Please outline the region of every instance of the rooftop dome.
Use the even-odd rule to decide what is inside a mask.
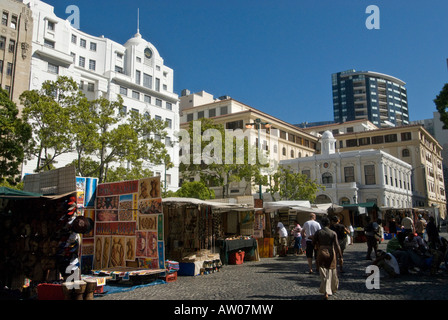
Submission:
[[[331,131],[328,130],[326,131],[322,134],[322,139],[334,139],[334,137]]]
[[[133,44],[137,45],[142,44],[147,44],[147,41],[144,40],[139,32],[137,30],[137,32],[134,36],[134,37],[128,40],[125,45],[128,44]]]
[[[132,47],[136,47],[140,51],[144,51],[147,47],[151,50],[154,55],[153,56],[159,59],[161,58],[159,53],[157,49],[153,44],[142,38],[141,33],[140,35],[139,30],[137,30],[137,32],[134,36],[134,37],[129,39],[124,45],[127,48]]]

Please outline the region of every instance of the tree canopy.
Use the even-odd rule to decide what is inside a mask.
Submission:
[[[439,112],[440,116],[440,120],[444,125],[443,124],[443,129],[448,129],[448,113],[447,108],[448,110],[448,83],[446,84],[445,84],[440,93],[436,97],[434,100],[438,112]]]
[[[182,184],[181,188],[180,188],[175,192],[170,195],[174,196],[192,198],[200,199],[202,200],[213,199],[215,198],[215,194],[213,190],[209,189],[202,181],[194,181],[192,182],[186,182]]]
[[[288,200],[309,200],[312,204],[315,201],[317,192],[320,190],[325,190],[324,186],[320,185],[315,181],[310,180],[307,175],[292,171],[289,167],[279,166],[278,170],[271,177],[270,175],[268,191],[274,200],[274,194],[278,193],[281,199]]]
[[[160,120],[150,118],[148,114],[125,110],[122,97],[118,95],[115,100],[111,101],[103,97],[89,101],[78,87],[77,83],[73,79],[66,77],[60,77],[55,81],[44,81],[41,90],[25,91],[20,97],[24,107],[23,114],[25,119],[33,128],[35,146],[29,154],[37,159],[36,172],[52,168],[56,164],[59,156],[69,153],[76,153],[76,159],[70,164],[74,164],[78,175],[98,177],[100,183],[117,179],[121,181],[120,176],[139,178],[150,172],[148,165],[157,165],[164,164],[169,168],[173,165],[163,142],[167,134],[165,131],[166,123]]]
[[[32,128],[28,124],[18,117],[19,111],[15,103],[10,100],[8,92],[0,88],[0,183],[7,180],[8,184],[14,185],[20,181],[20,167],[25,158],[27,152],[32,145]]]
[[[239,144],[235,138],[226,139],[226,131],[223,125],[215,122],[211,119],[203,118],[195,122],[190,122],[186,137],[180,135],[180,143],[182,154],[179,169],[184,179],[198,178],[208,187],[222,187],[223,191],[223,197],[229,197],[229,187],[232,182],[241,181],[243,178],[247,183],[247,188],[251,187],[253,183],[257,183],[261,179],[260,168],[267,166],[252,158],[258,156],[258,149],[250,145],[246,137]]]

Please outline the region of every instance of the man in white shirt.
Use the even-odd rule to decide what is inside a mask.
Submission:
[[[378,252],[378,257],[373,263],[373,264],[378,266],[378,267],[382,268],[392,277],[396,277],[400,275],[400,268],[398,262],[393,254],[384,252],[380,249]]]
[[[310,220],[306,221],[303,226],[302,231],[302,237],[306,237],[306,255],[309,268],[309,273],[313,273],[312,264],[313,254],[314,252],[314,258],[316,258],[316,254],[317,254],[316,250],[315,250],[312,242],[315,232],[321,229],[321,228],[320,224],[316,221],[316,216],[313,212],[310,215]]]
[[[288,234],[287,231],[282,222],[278,222],[277,229],[279,236],[279,256],[282,257],[286,256],[288,246],[287,245],[287,238]]]

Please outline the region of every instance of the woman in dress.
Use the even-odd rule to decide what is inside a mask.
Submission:
[[[339,245],[336,233],[329,228],[330,222],[328,218],[324,217],[321,222],[322,229],[317,231],[314,236],[313,241],[314,244],[317,249],[317,254],[316,263],[318,267],[321,281],[319,292],[324,294],[324,298],[327,299],[331,295],[337,291],[339,283],[337,272],[337,256],[340,260],[340,266],[343,262],[341,249]]]

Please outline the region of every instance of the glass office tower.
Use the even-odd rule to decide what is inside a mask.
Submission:
[[[379,127],[385,127],[409,125],[409,116],[407,98],[407,92],[405,87],[405,82],[392,76],[375,72],[367,71],[357,71],[353,69],[333,74],[332,75],[333,103],[334,111],[334,119],[335,123],[340,123],[348,121],[363,119],[367,119]]]

